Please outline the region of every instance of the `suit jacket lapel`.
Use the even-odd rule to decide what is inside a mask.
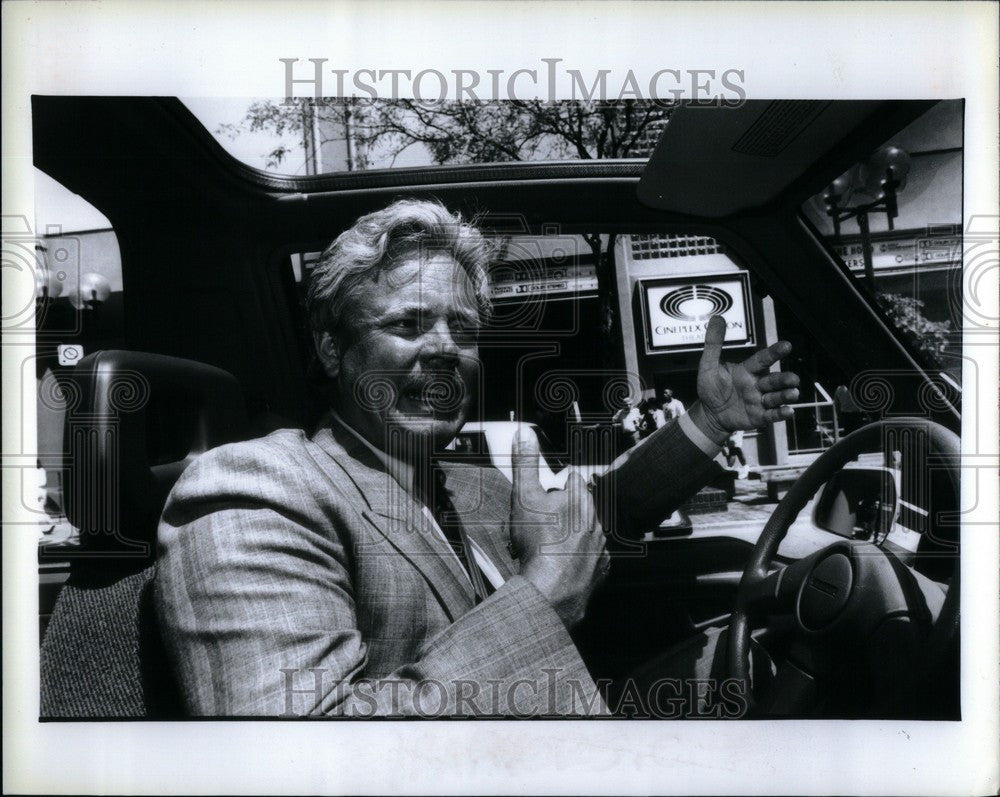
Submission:
[[[510,493],[504,477],[497,475],[497,480],[490,480],[490,472],[487,468],[444,462],[443,466],[454,506],[460,517],[466,534],[480,545],[506,580],[518,573],[507,546],[509,539]],[[497,481],[505,489],[497,489],[493,481]]]
[[[386,541],[419,570],[439,599],[451,619],[455,620],[474,606],[475,594],[468,577],[447,542],[440,538],[426,519],[421,505],[410,497],[386,470],[383,463],[364,445],[335,421],[321,427],[312,438],[351,481],[362,498],[361,513]]]

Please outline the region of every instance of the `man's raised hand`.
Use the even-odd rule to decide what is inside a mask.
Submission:
[[[791,352],[791,343],[780,341],[763,350],[756,352],[739,364],[721,362],[721,353],[726,331],[725,323],[721,316],[713,316],[707,325],[704,351],[700,360],[697,381],[697,390],[700,402],[691,409],[692,419],[707,436],[720,443],[733,431],[751,429],[791,418],[794,410],[786,405],[798,399],[799,376],[790,372],[770,372],[769,367]]]
[[[521,426],[513,443],[512,454],[513,486],[510,525],[511,545],[521,564],[521,574],[535,585],[554,608],[568,628],[572,628],[582,619],[591,593],[606,576],[610,565],[603,532],[597,517],[592,497],[582,477],[576,472],[570,473],[564,490],[544,491],[539,480],[539,450],[537,438],[529,428]]]

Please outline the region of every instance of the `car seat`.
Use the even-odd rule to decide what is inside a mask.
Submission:
[[[66,418],[64,488],[67,518],[79,530],[80,544],[71,557],[70,574],[57,599],[41,646],[41,717],[51,719],[180,716],[182,708],[156,627],[151,590],[155,571],[156,529],[167,495],[184,469],[201,453],[220,444],[245,438],[247,426],[246,410],[238,381],[226,371],[193,361],[146,353],[113,350],[96,352],[80,360],[64,390],[69,398]]]

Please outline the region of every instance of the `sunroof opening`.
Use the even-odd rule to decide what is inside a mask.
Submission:
[[[184,103],[229,153],[246,164],[270,173],[295,176],[447,164],[614,159],[648,159],[674,108],[661,102],[638,100],[600,101],[475,101],[430,103],[406,99],[298,98],[287,104],[282,100],[263,98],[181,98]]]

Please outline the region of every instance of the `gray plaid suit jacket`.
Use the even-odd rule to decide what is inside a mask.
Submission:
[[[430,529],[420,506],[386,473],[382,464],[347,431],[335,424],[320,429],[311,439],[299,430],[281,430],[261,439],[220,447],[205,454],[189,467],[170,494],[159,528],[159,556],[154,592],[161,631],[190,714],[235,716],[596,714],[607,710],[562,621],[537,589],[520,574],[507,549],[511,486],[496,469],[446,463],[449,489],[467,533],[485,550],[508,581],[478,606],[469,580],[446,543]],[[673,423],[647,440],[631,474],[625,468],[599,482],[598,491],[621,523],[652,513],[692,491],[710,461]],[[651,502],[646,494],[622,501],[627,484],[647,492],[654,483],[665,501]],[[673,489],[650,464],[663,462],[663,450],[672,461]]]

